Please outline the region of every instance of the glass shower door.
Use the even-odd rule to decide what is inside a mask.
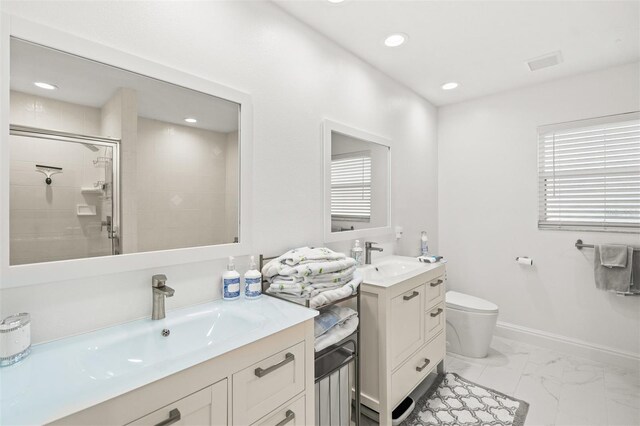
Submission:
[[[118,142],[108,142],[98,138],[94,140],[84,136],[76,136],[37,129],[16,128],[12,127],[10,139],[10,264],[13,265],[112,255],[118,252],[118,229],[117,170]]]

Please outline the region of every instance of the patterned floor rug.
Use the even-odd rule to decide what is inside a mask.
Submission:
[[[409,426],[454,425],[458,426],[475,425],[523,426],[525,421],[529,404],[496,391],[471,382],[454,373],[447,373],[437,378],[431,387],[417,403],[413,413],[400,425]]]

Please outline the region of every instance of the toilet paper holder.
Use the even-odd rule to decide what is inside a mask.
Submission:
[[[519,256],[515,258],[516,262],[517,262],[520,264],[531,266],[533,265],[533,260],[527,256]]]

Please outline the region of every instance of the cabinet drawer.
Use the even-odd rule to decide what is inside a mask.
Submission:
[[[399,365],[412,353],[424,344],[424,294],[425,288],[423,284],[408,291],[396,297],[391,300],[391,321],[390,326],[392,346],[392,365],[394,368]]]
[[[396,371],[392,374],[391,381],[391,401],[393,408],[430,373],[444,357],[445,340],[444,333],[440,333],[435,339],[421,349]]]
[[[305,358],[304,341],[296,345],[269,357],[233,375],[233,423],[240,425],[249,425],[269,413],[273,408],[283,404],[299,393],[304,390],[305,382]]]
[[[154,425],[162,424],[167,425],[179,425],[183,426],[196,425],[209,425],[222,426],[227,424],[227,380],[225,379],[215,384],[201,390],[151,413],[129,424],[131,426]]]
[[[444,283],[445,277],[442,275],[430,281],[426,285],[426,307],[429,308],[438,303],[444,300]]]
[[[427,342],[430,340],[444,329],[445,319],[445,305],[443,301],[441,303],[428,310],[425,315],[425,341]]]
[[[306,411],[305,396],[303,395],[294,401],[286,404],[270,413],[266,416],[253,424],[252,426],[304,426],[306,423]]]

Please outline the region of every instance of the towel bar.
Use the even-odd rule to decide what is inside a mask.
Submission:
[[[596,246],[592,244],[586,244],[580,239],[578,239],[575,244],[575,247],[580,250],[583,248],[593,248]],[[633,247],[633,250],[636,251],[640,251],[640,247]]]
[[[575,244],[575,246],[578,250],[582,250],[584,248],[593,248],[596,246],[592,244],[586,244],[580,239],[578,239]],[[626,296],[640,296],[640,292],[616,292],[616,294]],[[633,247],[634,252],[639,251],[640,251],[640,248],[636,247]]]

